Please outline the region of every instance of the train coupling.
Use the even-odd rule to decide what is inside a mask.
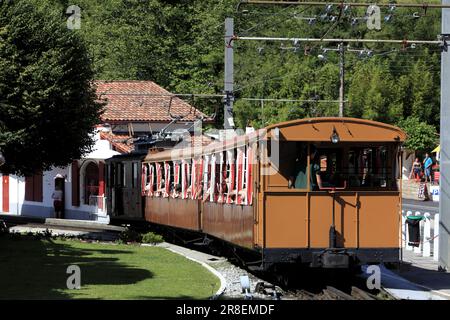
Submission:
[[[351,264],[353,254],[348,253],[345,250],[328,249],[318,252],[313,252],[312,257],[311,267],[332,269],[333,268],[349,268]]]

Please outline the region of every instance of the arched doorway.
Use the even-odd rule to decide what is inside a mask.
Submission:
[[[94,162],[89,162],[86,167],[85,171],[84,180],[84,203],[88,205],[97,204],[95,203],[90,203],[91,197],[92,196],[98,196],[99,194],[99,170],[98,165]],[[96,198],[95,200],[92,201],[96,201]]]

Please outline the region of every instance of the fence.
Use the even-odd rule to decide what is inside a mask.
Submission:
[[[413,211],[408,211],[402,210],[402,247],[406,249],[415,253],[420,254],[424,257],[433,257],[433,260],[438,261],[439,256],[439,214],[435,214],[434,216],[427,212],[423,214],[417,210],[413,215]],[[408,226],[406,222],[408,216],[423,216],[423,218],[420,222],[420,241],[419,246],[415,247],[409,245]]]

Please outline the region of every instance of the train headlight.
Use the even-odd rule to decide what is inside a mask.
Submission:
[[[333,128],[333,132],[330,138],[332,143],[335,144],[337,144],[340,140],[340,138],[335,128]]]

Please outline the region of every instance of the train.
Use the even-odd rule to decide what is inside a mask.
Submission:
[[[159,150],[151,149],[145,154],[115,156],[106,162],[108,210],[112,219],[138,219],[156,227],[169,230],[203,245],[217,245],[251,269],[266,271],[294,268],[300,266],[323,269],[350,269],[364,264],[399,263],[401,244],[401,162],[402,146],[406,138],[405,132],[394,126],[374,121],[352,118],[322,117],[295,120],[271,125],[253,132],[203,146]]]

